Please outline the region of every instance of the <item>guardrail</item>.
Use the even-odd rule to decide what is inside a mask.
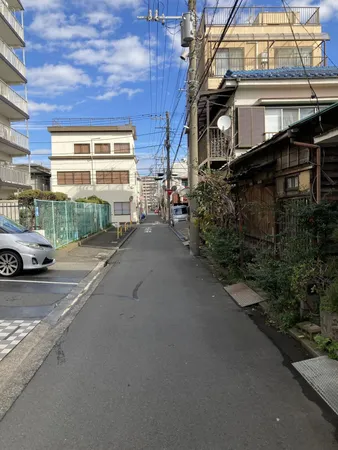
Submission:
[[[320,25],[320,18],[319,7],[294,7],[285,9],[280,7],[264,7],[254,6],[252,7],[245,7],[239,8],[231,24],[233,26],[283,26],[292,24],[293,25]],[[201,22],[204,27],[226,25],[232,14],[232,7],[220,7],[216,9],[212,7],[205,8]]]

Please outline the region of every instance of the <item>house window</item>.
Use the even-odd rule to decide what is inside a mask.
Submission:
[[[97,184],[129,184],[129,171],[97,171],[96,174],[96,180]]]
[[[188,187],[188,180],[189,179],[185,178],[180,181],[182,181],[182,185],[185,187]]]
[[[89,170],[88,172],[82,171],[78,171],[74,172],[57,172],[57,181],[58,185],[80,185],[91,184],[90,174]]]
[[[74,144],[74,154],[89,154],[90,152],[90,144]]]
[[[217,50],[215,58],[215,76],[219,76],[223,77],[228,70],[244,70],[244,48],[222,48]]]
[[[130,143],[115,143],[114,146],[114,153],[117,154],[129,154],[130,152]]]
[[[108,143],[95,143],[95,154],[110,154],[111,152],[110,144]]]
[[[286,178],[286,190],[289,191],[293,190],[298,190],[299,188],[299,179],[298,175],[296,176],[291,176]]]
[[[294,123],[311,115],[316,112],[316,108],[312,107],[299,108],[293,107],[288,108],[265,108],[265,133],[267,138],[271,138],[275,134],[280,131],[288,127]]]
[[[299,47],[299,51],[296,47],[284,47],[282,48],[275,48],[275,68],[290,67],[302,67],[304,63],[304,65],[310,67],[312,66],[312,59],[313,47]]]
[[[130,202],[115,202],[114,205],[114,214],[115,216],[120,215],[130,215]]]

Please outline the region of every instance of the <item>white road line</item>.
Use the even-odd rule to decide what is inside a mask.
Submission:
[[[147,233],[152,233],[152,228],[150,227],[146,227],[148,228],[145,228],[144,232]]]
[[[60,282],[48,281],[28,280],[19,280],[1,279],[0,277],[0,284],[1,282],[20,283],[41,284],[45,284],[62,285],[77,286],[78,284],[79,283],[71,282]]]

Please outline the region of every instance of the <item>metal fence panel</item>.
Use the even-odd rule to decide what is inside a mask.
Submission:
[[[87,203],[63,202],[35,200],[35,206],[36,228],[44,231],[46,238],[50,240],[57,249],[70,243],[88,236],[108,227],[110,223],[110,205],[107,204],[103,205]]]
[[[18,201],[16,200],[1,200],[0,203],[0,215],[3,215],[15,221],[19,222],[20,220],[20,215]]]

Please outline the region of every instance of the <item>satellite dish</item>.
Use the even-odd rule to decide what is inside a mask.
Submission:
[[[217,122],[217,125],[220,130],[224,132],[224,131],[228,130],[231,126],[231,120],[229,116],[224,115],[219,118]]]

